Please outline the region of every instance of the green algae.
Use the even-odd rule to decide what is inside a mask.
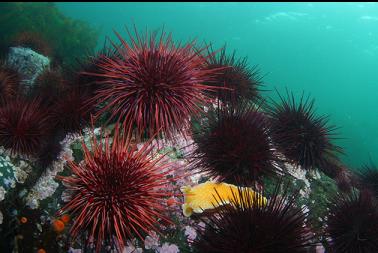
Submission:
[[[0,30],[2,38],[0,42],[0,47],[2,54],[6,53],[9,46],[14,39],[19,33],[28,32],[40,34],[47,43],[51,46],[53,53],[52,58],[61,64],[68,65],[76,63],[78,59],[86,56],[88,52],[93,51],[96,47],[99,31],[85,22],[67,17],[61,13],[54,3],[47,3],[9,2],[0,4]]]

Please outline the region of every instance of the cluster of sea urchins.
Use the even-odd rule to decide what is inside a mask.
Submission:
[[[210,216],[202,220],[206,224],[205,228],[199,227],[197,237],[193,242],[193,246],[196,252],[203,253],[207,252],[216,253],[248,252],[303,253],[308,252],[313,236],[305,223],[309,213],[302,208],[296,207],[295,202],[295,195],[289,195],[286,186],[283,195],[279,195],[279,190],[282,185],[278,184],[271,198],[265,202],[261,197],[264,193],[258,194],[252,194],[248,191],[242,191],[241,188],[228,205],[223,206],[216,215]],[[219,196],[213,196],[218,201],[228,203]]]
[[[103,116],[109,121],[117,122],[113,138],[102,136],[100,141],[93,136],[90,147],[83,143],[84,159],[81,163],[69,162],[73,175],[60,178],[71,194],[71,201],[60,211],[69,213],[74,217],[71,234],[75,240],[83,233],[86,238],[95,238],[97,253],[106,245],[112,245],[121,251],[128,240],[136,236],[143,240],[145,234],[158,230],[157,224],[170,221],[164,214],[163,199],[169,194],[162,189],[174,179],[168,179],[169,165],[162,161],[162,156],[156,157],[150,140],[139,148],[131,142],[158,136],[173,140],[177,134],[185,134],[191,117],[200,115],[206,105],[210,108],[204,118],[192,124],[195,144],[192,156],[195,167],[213,178],[229,183],[250,184],[267,176],[281,174],[280,164],[282,160],[275,147],[290,162],[305,169],[319,168],[336,178],[346,175],[346,170],[340,168],[337,156],[342,150],[332,143],[334,127],[328,126],[327,117],[315,115],[313,101],[302,97],[297,104],[292,94],[269,106],[266,114],[252,103],[260,100],[259,89],[261,80],[255,67],[249,68],[245,59],[237,59],[234,53],[228,57],[224,48],[219,54],[208,47],[196,49],[194,42],[177,46],[169,35],[146,34],[142,36],[135,31],[135,36],[129,35],[129,40],[123,38],[116,32],[120,44],[111,43],[112,48],[107,48],[79,66],[80,70],[69,78],[63,78],[64,74],[59,69],[47,70],[36,80],[35,86],[28,95],[20,91],[18,75],[0,66],[0,144],[15,154],[35,155],[47,164],[56,157],[60,149],[59,141],[68,133],[78,132],[88,124],[92,113],[96,120]],[[274,194],[266,203],[244,191],[239,191],[240,198],[235,198],[231,204],[223,206],[215,216],[208,217],[206,229],[201,230],[193,245],[198,252],[307,252],[312,237],[305,223],[308,213],[294,204],[295,196],[290,197],[285,190],[283,196],[278,195],[279,185]],[[377,252],[377,206],[368,190],[348,198],[339,198],[330,209],[327,231],[332,240],[332,249],[336,252]],[[34,45],[37,51],[43,52],[44,43],[25,33],[19,40],[22,45]],[[376,192],[376,171],[368,171],[359,177],[361,182],[372,182],[367,188]]]
[[[87,102],[92,96],[97,86],[82,78],[80,71],[85,69],[76,67],[73,71],[68,71],[58,66],[51,66],[44,69],[36,79],[30,89],[25,89],[22,80],[17,71],[13,70],[5,63],[0,66],[0,112],[2,116],[0,120],[0,131],[2,136],[0,139],[0,144],[16,155],[36,156],[42,166],[45,167],[55,160],[61,149],[60,141],[69,133],[76,133],[81,131],[85,127],[89,125],[92,109]],[[43,54],[50,53],[51,47],[38,34],[28,33],[22,33],[12,42],[11,46],[24,46]]]
[[[21,88],[9,99],[0,106],[0,113],[1,117],[0,122],[0,145],[10,150],[15,155],[19,155],[34,156],[41,153],[48,143],[55,139],[54,136],[59,135],[61,139],[56,139],[57,143],[64,138],[67,133],[77,132],[81,130],[89,120],[89,116],[85,117],[84,105],[86,97],[81,94],[79,89],[67,86],[58,91],[51,89],[44,89],[37,84],[29,93],[25,93]],[[45,76],[41,76],[38,80],[42,80]],[[4,93],[3,97],[10,96]],[[55,84],[50,83],[51,87]]]
[[[96,113],[97,117],[109,111],[111,115],[110,119],[115,118],[123,123],[126,129],[133,125],[135,134],[139,138],[148,137],[153,135],[157,132],[168,139],[172,139],[176,133],[183,133],[183,129],[188,126],[188,122],[191,116],[195,116],[202,110],[201,106],[209,100],[204,91],[212,90],[211,86],[204,85],[204,83],[212,80],[213,76],[218,70],[205,68],[206,61],[208,56],[201,54],[205,49],[195,50],[193,42],[181,46],[174,43],[171,37],[163,32],[159,37],[154,34],[141,36],[135,31],[135,37],[129,34],[130,43],[116,33],[121,45],[112,44],[115,48],[116,53],[110,57],[105,55],[96,63],[98,68],[93,72],[87,72],[91,76],[101,77],[104,79],[98,82],[101,86],[91,100],[93,104],[104,106]]]
[[[278,173],[277,165],[280,161],[276,155],[269,136],[270,135],[269,124],[264,114],[256,107],[247,103],[239,103],[228,106],[221,106],[214,109],[210,109],[205,118],[201,123],[193,127],[195,146],[192,155],[194,165],[209,176],[213,177],[225,182],[234,183],[241,178],[247,178],[254,181],[261,179],[262,176],[271,176]]]
[[[60,178],[73,197],[61,211],[69,212],[75,219],[70,233],[75,239],[82,233],[86,232],[87,236],[94,238],[96,243],[96,252],[99,252],[104,242],[116,246],[121,253],[126,240],[130,240],[136,236],[143,240],[143,236],[149,232],[158,230],[158,224],[170,221],[164,215],[163,198],[173,194],[163,190],[174,179],[168,179],[167,176],[170,170],[168,163],[162,162],[164,156],[156,157],[150,140],[138,149],[136,145],[131,143],[131,138],[121,133],[117,125],[112,139],[108,136],[99,142],[94,135],[90,146],[83,144],[84,156],[84,161],[78,164],[73,162],[68,163],[74,175]]]

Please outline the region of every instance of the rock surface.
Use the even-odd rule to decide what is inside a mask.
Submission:
[[[26,86],[26,90],[30,89],[30,88],[34,83],[35,79],[47,68],[49,68],[50,62],[49,58],[38,53],[29,48],[17,47],[11,47],[8,54],[7,63],[10,67],[16,70],[20,75],[22,79],[22,83]]]

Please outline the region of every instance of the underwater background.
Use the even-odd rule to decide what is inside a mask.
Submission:
[[[126,3],[0,2],[0,252],[123,253],[228,253],[263,252],[286,253],[378,253],[378,242],[378,110],[376,100],[378,90],[378,3]]]
[[[177,41],[185,42],[195,38],[200,42],[212,43],[216,49],[226,44],[229,51],[236,50],[239,57],[247,56],[250,65],[259,65],[267,92],[261,93],[265,97],[276,98],[275,88],[284,93],[286,87],[298,97],[304,92],[316,99],[315,106],[319,114],[330,114],[330,123],[340,127],[337,131],[339,139],[335,141],[345,149],[345,155],[340,157],[349,166],[357,168],[371,160],[378,161],[378,117],[377,95],[378,91],[378,3],[373,3],[100,3],[60,3],[56,4],[65,15],[84,21],[100,29],[98,47],[102,46],[105,36],[115,39],[113,29],[123,34],[125,25],[130,26],[136,24],[139,29],[156,29],[164,27],[167,32],[171,32]]]

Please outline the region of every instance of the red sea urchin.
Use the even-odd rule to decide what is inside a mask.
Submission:
[[[313,236],[305,223],[309,213],[302,208],[296,207],[295,202],[295,195],[290,196],[287,192],[280,196],[278,191],[280,183],[271,197],[265,204],[258,194],[251,195],[250,191],[242,191],[241,188],[231,201],[231,205],[224,205],[220,208],[218,213],[203,220],[206,225],[204,229],[198,228],[198,235],[192,244],[197,253],[231,253],[235,252],[246,253],[303,253],[308,252]],[[215,199],[228,203],[219,196],[214,196]]]
[[[65,82],[61,70],[57,68],[58,69],[46,69],[37,77],[31,90],[31,94],[28,95],[32,97],[38,96],[42,98],[43,102],[46,106],[51,106],[54,101],[59,97],[63,89]]]
[[[332,143],[335,127],[333,126],[328,126],[328,121],[326,116],[316,116],[314,110],[314,100],[304,99],[303,94],[299,103],[295,103],[294,95],[287,92],[287,98],[285,99],[279,93],[281,103],[274,102],[269,106],[268,113],[270,117],[273,141],[277,144],[279,151],[283,153],[289,162],[307,169],[321,168],[328,164],[328,160],[337,160],[337,154],[342,152],[342,149]]]
[[[5,103],[5,101],[15,98],[16,95],[19,87],[20,80],[19,76],[17,72],[9,68],[8,68],[4,63],[0,65],[0,102],[1,104]]]
[[[93,104],[106,104],[96,115],[97,117],[110,109],[111,118],[117,118],[124,123],[127,129],[131,126],[136,127],[136,136],[141,137],[150,136],[158,132],[169,139],[173,138],[176,132],[183,133],[183,129],[188,125],[190,115],[197,115],[202,109],[201,105],[209,99],[204,92],[215,88],[202,84],[211,80],[217,69],[209,70],[205,69],[206,57],[199,52],[194,49],[194,43],[188,43],[183,46],[174,44],[170,35],[167,36],[163,31],[160,37],[147,33],[142,37],[136,32],[134,38],[129,32],[130,42],[128,42],[117,33],[116,34],[121,43],[119,47],[112,43],[118,53],[112,57],[103,56],[101,62],[98,63],[99,73],[86,73],[90,75],[104,77],[105,80],[99,82],[103,86],[96,92],[96,96],[91,100]]]
[[[206,65],[208,69],[222,69],[219,75],[215,77],[214,81],[205,84],[218,87],[224,87],[217,90],[217,96],[222,102],[227,103],[231,102],[231,103],[239,101],[241,99],[246,99],[250,101],[256,102],[260,100],[259,88],[262,83],[262,79],[256,66],[250,67],[248,65],[247,58],[236,58],[236,54],[235,50],[229,57],[226,53],[226,48],[224,47],[217,55],[211,48],[207,51],[209,56]]]
[[[68,77],[65,93],[72,93],[74,97],[70,100],[74,100],[74,105],[72,105],[72,109],[79,108],[78,112],[76,112],[77,116],[82,115],[81,119],[82,123],[88,121],[90,113],[94,115],[97,109],[96,104],[91,100],[95,95],[97,90],[101,88],[101,81],[105,81],[105,78],[100,76],[94,75],[89,75],[85,73],[99,73],[101,68],[97,65],[101,63],[102,57],[113,58],[117,53],[111,50],[112,49],[107,48],[105,44],[103,49],[97,52],[78,61],[77,64],[68,69],[66,73]],[[68,109],[69,105],[63,106],[65,99],[63,98],[58,101],[58,105],[65,107]],[[71,122],[78,122],[76,119]],[[71,95],[67,94],[68,98]],[[74,125],[79,126],[79,123]],[[79,97],[81,99],[74,99]],[[106,113],[105,116],[109,116]],[[59,110],[56,112],[59,113]],[[106,120],[106,117],[103,118]],[[99,121],[102,122],[102,119]],[[80,128],[76,128],[77,130]]]
[[[121,135],[117,125],[113,139],[107,136],[104,141],[99,141],[93,136],[91,148],[83,144],[84,154],[84,161],[78,164],[71,162],[69,165],[74,175],[67,177],[60,177],[66,187],[72,194],[72,198],[68,204],[62,208],[62,212],[69,212],[74,217],[71,232],[74,239],[82,232],[88,232],[88,237],[93,237],[96,241],[96,248],[98,253],[104,241],[113,245],[121,251],[126,241],[136,236],[143,239],[142,234],[158,230],[157,225],[162,222],[170,222],[164,215],[164,197],[172,195],[163,189],[174,179],[166,179],[170,169],[170,164],[161,161],[164,156],[154,157],[153,146],[149,141],[138,150],[136,146],[131,144],[131,137]]]
[[[49,120],[49,115],[47,110],[41,106],[41,103],[39,99],[35,99],[30,101],[22,98],[17,98],[9,102],[4,106],[0,108],[0,145],[7,149],[10,149],[13,154],[34,155],[38,153],[44,144],[45,137],[48,135],[51,128],[51,123]]]
[[[233,183],[240,177],[246,177],[255,180],[261,179],[261,176],[271,176],[277,174],[278,170],[277,165],[280,160],[276,155],[270,140],[268,122],[262,112],[246,103],[230,106],[225,106],[215,109],[211,109],[204,121],[199,127],[193,127],[195,146],[192,156],[194,168],[198,168],[212,177],[220,177],[222,181]]]
[[[87,125],[89,125],[90,119],[90,115],[86,102],[90,97],[88,93],[83,89],[79,87],[66,87],[61,93],[59,97],[55,99],[54,103],[51,109],[51,118],[54,122],[57,128],[62,129],[66,133],[72,133],[79,132]]]
[[[94,75],[89,75],[86,73],[100,73],[102,69],[99,65],[101,64],[103,56],[104,57],[111,59],[115,58],[116,54],[119,58],[120,57],[117,53],[116,49],[110,48],[107,45],[108,41],[107,39],[103,48],[97,52],[90,53],[85,57],[79,60],[76,65],[71,67],[68,74],[71,78],[68,83],[72,86],[77,87],[85,91],[91,96],[95,96],[95,91],[101,87],[101,82],[105,80],[105,77]]]
[[[331,252],[338,253],[369,253],[378,252],[378,206],[370,192],[363,191],[359,193],[353,192],[347,195],[340,194],[330,206],[330,213],[327,220],[327,233],[331,239]]]

